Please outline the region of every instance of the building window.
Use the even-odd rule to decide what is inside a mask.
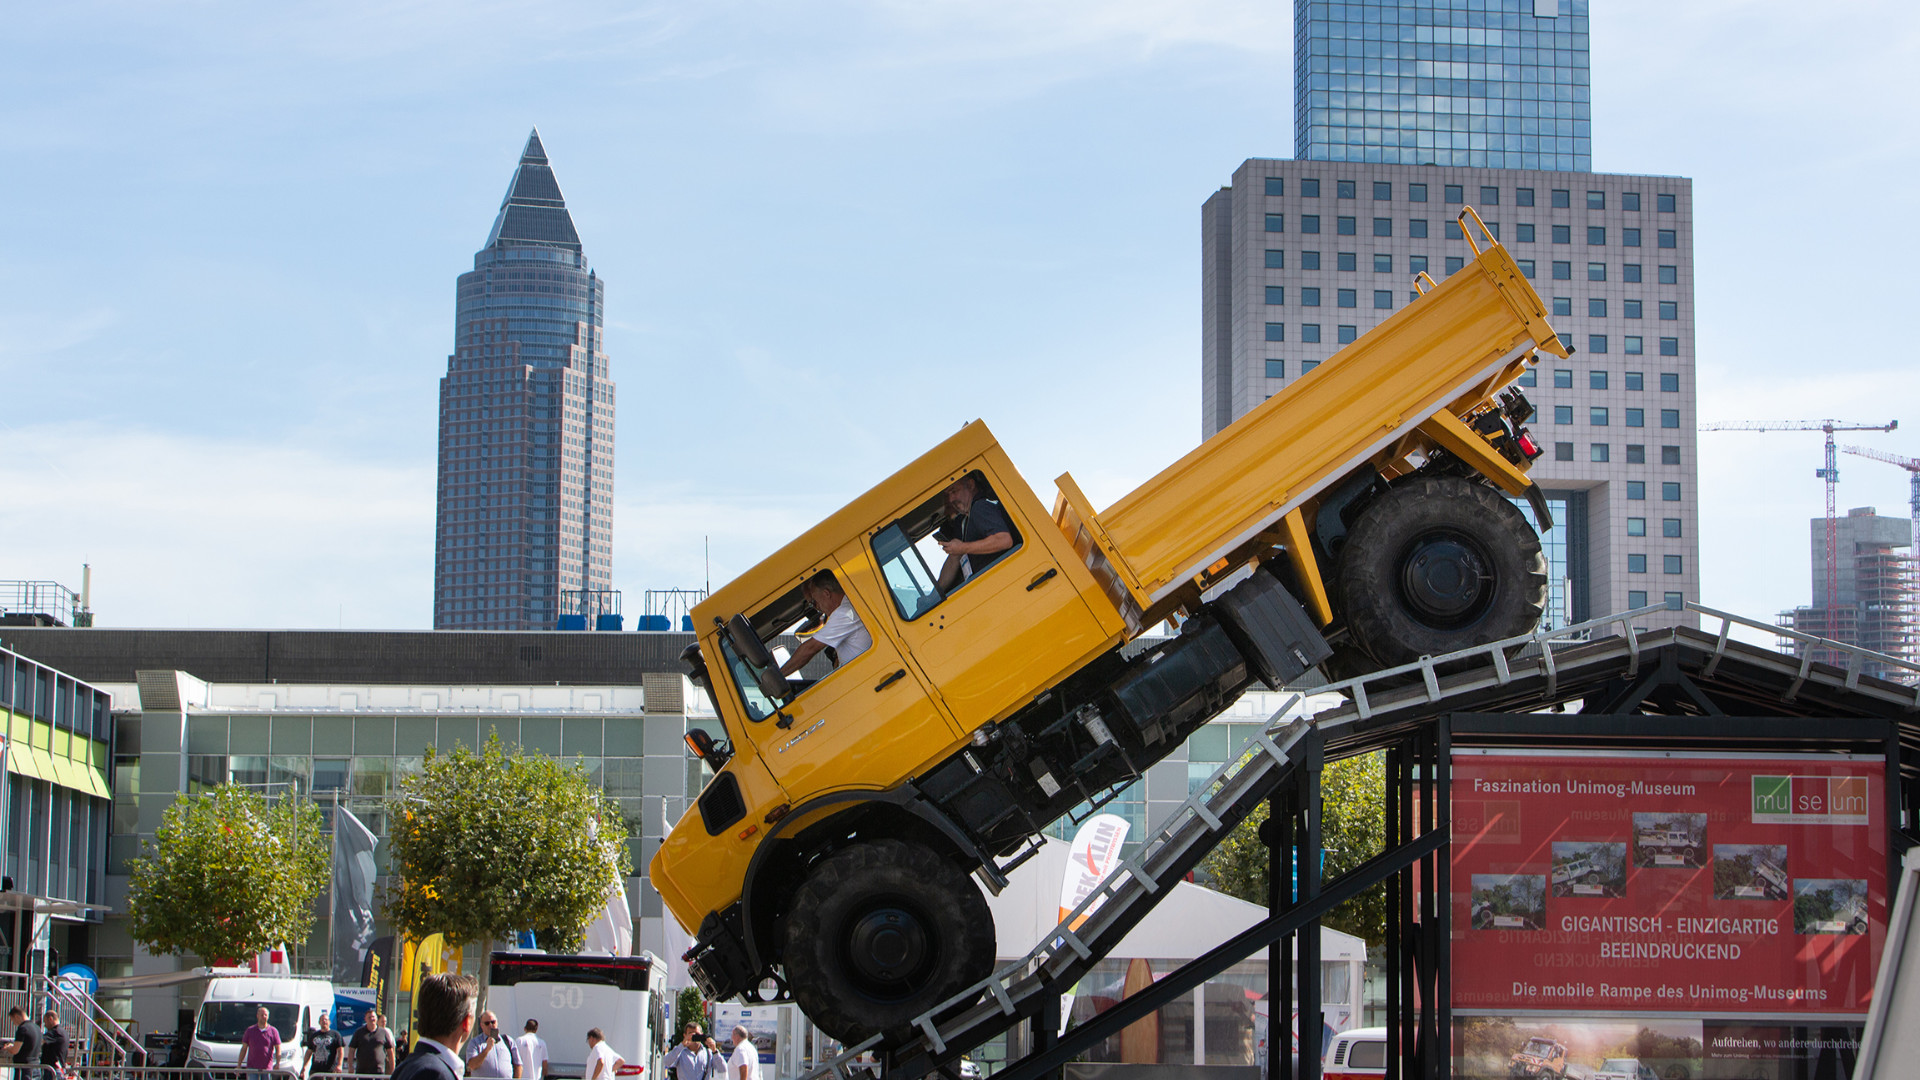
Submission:
[[[1533,387],[1537,386],[1537,371],[1530,367],[1520,374],[1516,380],[1517,384],[1524,387]]]
[[[1630,537],[1643,537],[1647,535],[1647,528],[1646,517],[1628,517],[1626,533]]]
[[[1659,301],[1659,316],[1661,320],[1668,321],[1677,320],[1677,301]]]
[[[1551,225],[1552,242],[1556,244],[1570,244],[1571,229],[1570,225]]]
[[[1570,425],[1573,421],[1573,407],[1569,405],[1555,405],[1554,410],[1554,421],[1556,425]]]
[[[1393,256],[1389,254],[1374,254],[1373,259],[1373,268],[1375,273],[1393,273]]]
[[[1639,192],[1623,192],[1622,197],[1622,210],[1629,212],[1639,212],[1641,208],[1641,197]]]
[[[1641,283],[1643,279],[1642,272],[1642,265],[1635,263],[1625,263],[1623,267],[1622,281],[1629,283]]]
[[[1609,422],[1609,411],[1607,407],[1597,406],[1590,406],[1590,424],[1594,426],[1607,426]]]
[[[1574,458],[1574,444],[1570,442],[1558,442],[1554,444],[1555,448],[1554,461],[1572,462]]]
[[[1595,443],[1590,445],[1590,462],[1601,463],[1610,461],[1610,443]]]
[[[1645,574],[1647,570],[1647,564],[1646,555],[1641,553],[1630,553],[1627,557],[1627,571],[1631,574]]]
[[[1677,284],[1677,266],[1667,265],[1659,265],[1658,270],[1658,281],[1662,284]]]
[[[1607,300],[1603,298],[1590,298],[1588,303],[1589,311],[1589,317],[1602,318],[1607,315]]]
[[[1571,316],[1572,310],[1572,301],[1570,297],[1552,297],[1552,308],[1554,316]]]
[[[1551,206],[1555,208],[1570,208],[1570,191],[1563,189],[1551,189]]]
[[[1302,324],[1300,330],[1302,342],[1311,343],[1317,343],[1321,341],[1320,324]],[[1303,374],[1308,370],[1303,364]]]
[[[1625,426],[1632,428],[1643,428],[1645,409],[1641,408],[1630,407],[1625,409]]]
[[[1429,223],[1427,219],[1410,219],[1408,223],[1408,235],[1412,238],[1429,238]]]
[[[1316,287],[1303,287],[1299,290],[1301,306],[1310,307],[1320,306],[1321,302],[1320,296],[1321,290]]]
[[[1337,325],[1336,330],[1337,343],[1346,344],[1354,342],[1357,337],[1357,327],[1352,325]]]
[[[1265,221],[1265,232],[1270,233],[1284,233],[1284,215],[1279,213],[1268,213],[1264,215]]]
[[[1657,243],[1659,248],[1666,249],[1677,249],[1677,232],[1673,230],[1659,230],[1657,234]]]
[[[1626,371],[1624,375],[1624,389],[1631,391],[1644,391],[1644,373],[1640,371]]]
[[[1632,501],[1640,501],[1646,499],[1645,486],[1645,481],[1629,480],[1627,484],[1627,498]]]
[[[1265,340],[1271,342],[1285,342],[1284,323],[1276,322],[1267,322],[1265,326]]]
[[[1274,269],[1285,269],[1284,249],[1265,249],[1265,268]]]
[[[1350,216],[1341,216],[1336,219],[1338,235],[1347,236],[1357,235],[1357,218]]]
[[[1337,306],[1341,308],[1357,308],[1357,290],[1351,289],[1338,289],[1337,294]]]
[[[1553,271],[1552,275],[1554,280],[1572,280],[1571,261],[1554,261],[1553,266]]]
[[[1285,361],[1281,359],[1266,359],[1265,364],[1265,377],[1272,379],[1285,379]],[[1269,331],[1277,324],[1269,324]]]
[[[1676,445],[1662,445],[1661,450],[1661,463],[1664,465],[1677,466],[1681,464],[1680,455],[1680,447]]]
[[[1595,354],[1606,354],[1608,350],[1608,339],[1606,334],[1589,334],[1588,351]]]
[[[1663,592],[1663,601],[1667,609],[1676,611],[1683,610],[1685,605],[1684,594],[1678,591]]]
[[[1284,178],[1272,176],[1264,177],[1265,195],[1270,196],[1284,196]]]
[[[1657,194],[1657,211],[1661,213],[1676,213],[1676,196],[1672,194]]]
[[[1641,230],[1637,228],[1622,228],[1622,242],[1624,247],[1637,248],[1641,247]]]
[[[1428,270],[1428,257],[1424,255],[1410,255],[1408,263],[1409,273],[1413,274],[1417,274]]]
[[[1627,594],[1628,598],[1628,608],[1633,610],[1648,607],[1648,592],[1644,590],[1629,590]]]
[[[1589,370],[1589,390],[1604,390],[1608,388],[1608,372],[1604,370]]]
[[[1500,189],[1496,186],[1481,185],[1480,190],[1480,201],[1482,205],[1487,206],[1498,205],[1500,200]]]
[[[1590,210],[1606,210],[1606,192],[1590,190],[1587,193],[1586,208]]]
[[[1321,270],[1321,252],[1302,250],[1300,254],[1301,270]]]
[[[1353,252],[1338,252],[1336,256],[1336,267],[1338,271],[1353,272],[1357,270],[1357,254]]]
[[[1345,199],[1356,199],[1357,189],[1356,180],[1336,180],[1336,198]]]
[[[1300,196],[1306,198],[1318,198],[1320,194],[1320,180],[1316,178],[1304,178],[1299,181]]]
[[[1642,301],[1637,299],[1625,299],[1623,303],[1623,316],[1628,319],[1642,319]]]
[[[1643,337],[1635,335],[1623,335],[1623,352],[1628,355],[1642,355],[1644,351],[1643,346]]]
[[[1280,305],[1285,303],[1285,290],[1284,286],[1268,285],[1265,288],[1265,303],[1269,305]]]
[[[1646,457],[1644,444],[1626,444],[1626,460],[1628,464],[1645,464]]]
[[[1682,520],[1677,518],[1664,518],[1662,536],[1669,538],[1682,538]]]
[[[1660,415],[1662,428],[1669,429],[1676,429],[1680,427],[1679,409],[1662,409]]]
[[[1392,294],[1390,290],[1375,290],[1373,307],[1377,310],[1392,310]]]
[[[1531,223],[1517,223],[1516,228],[1516,242],[1522,242],[1531,243],[1535,241],[1535,226]]]
[[[1587,281],[1607,281],[1606,268],[1606,262],[1590,262],[1587,266]]]
[[[1300,372],[1302,376],[1317,368],[1321,362],[1317,360],[1303,360],[1300,364]],[[1315,327],[1316,335],[1313,340],[1317,341],[1317,327]]]
[[[1392,182],[1374,181],[1372,185],[1374,201],[1390,201],[1392,197]]]
[[[1378,237],[1391,237],[1393,233],[1392,225],[1393,219],[1385,217],[1375,217],[1373,221],[1373,236]]]
[[[1679,392],[1679,373],[1665,372],[1660,374],[1660,392]]]
[[[1455,184],[1444,185],[1444,196],[1446,204],[1456,205],[1464,202],[1463,185]]]
[[[1572,378],[1573,372],[1569,369],[1554,369],[1554,388],[1572,388]]]
[[[1677,482],[1662,482],[1662,499],[1669,502],[1681,500],[1681,484]]]
[[[1302,215],[1300,219],[1300,231],[1304,234],[1320,234],[1320,219],[1318,215]]]
[[[1535,205],[1534,200],[1534,189],[1530,188],[1517,188],[1515,194],[1515,204],[1519,206],[1525,206],[1529,207]]]
[[[1676,554],[1665,554],[1663,558],[1663,574],[1675,575],[1683,573],[1683,556]]]
[[[1602,226],[1587,226],[1587,245],[1592,246],[1606,246],[1606,228]]]
[[[1428,185],[1424,183],[1409,183],[1408,188],[1408,198],[1410,202],[1419,203],[1424,203],[1428,201]]]
[[[1660,342],[1660,355],[1667,356],[1679,356],[1678,337],[1661,337]],[[1663,375],[1663,385],[1666,379]]]
[[[1459,256],[1448,256],[1445,260],[1445,273],[1449,276],[1457,272],[1463,268],[1464,264],[1464,258]]]
[[[1517,264],[1524,276],[1530,280],[1536,277],[1535,260],[1516,260]]]

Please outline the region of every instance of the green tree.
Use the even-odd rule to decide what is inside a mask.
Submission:
[[[1332,880],[1382,852],[1385,845],[1385,756],[1378,752],[1330,762],[1322,772],[1322,846],[1325,853],[1323,880]],[[1269,814],[1263,802],[1202,861],[1201,868],[1212,887],[1250,902],[1266,904],[1268,883],[1268,850],[1259,840],[1259,830]],[[1339,906],[1323,921],[1327,925],[1377,944],[1385,940],[1386,890],[1381,883]]]
[[[313,921],[315,897],[327,886],[330,850],[319,809],[305,800],[281,799],[270,804],[259,793],[234,785],[222,785],[196,795],[181,794],[166,810],[153,840],[145,845],[143,857],[131,860],[128,905],[131,936],[155,953],[193,953],[207,960],[238,959],[279,944],[305,942]]]
[[[676,1020],[674,1029],[669,1035],[672,1042],[677,1045],[687,1024],[692,1023],[704,1029],[706,1025],[704,1000],[698,987],[690,985],[679,992],[676,1003]]]
[[[423,770],[402,779],[389,835],[395,878],[386,895],[386,911],[395,928],[417,940],[441,932],[451,947],[506,939],[519,930],[533,931],[543,948],[563,953],[579,948],[587,925],[604,909],[613,880],[626,875],[629,865],[625,826],[615,801],[591,782],[582,764],[503,749],[496,733],[478,754],[461,745],[445,756],[429,750]]]

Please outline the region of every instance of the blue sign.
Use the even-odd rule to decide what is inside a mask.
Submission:
[[[70,963],[59,968],[55,976],[60,980],[81,986],[90,997],[97,995],[99,982],[96,972],[86,964]]]

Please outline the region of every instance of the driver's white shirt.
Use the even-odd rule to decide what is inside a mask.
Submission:
[[[834,648],[842,666],[872,646],[871,634],[864,626],[849,599],[843,596],[842,600],[828,616],[822,626],[814,635],[814,639],[826,646]]]

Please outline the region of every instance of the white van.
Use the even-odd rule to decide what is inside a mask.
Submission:
[[[274,1067],[298,1072],[304,1055],[303,1039],[322,1015],[332,1016],[334,993],[329,978],[276,975],[236,975],[211,978],[197,1014],[189,1064],[213,1071],[240,1067],[243,1032],[256,1023],[256,1009],[266,1006],[270,1023],[280,1034],[282,1050]]]
[[[1327,1080],[1385,1076],[1387,1071],[1386,1037],[1388,1032],[1384,1026],[1349,1030],[1336,1034],[1323,1061],[1323,1077]]]

